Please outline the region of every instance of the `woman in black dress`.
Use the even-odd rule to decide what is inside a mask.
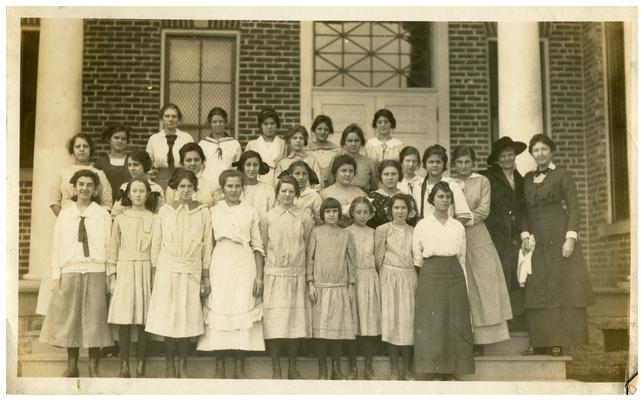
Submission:
[[[527,252],[532,251],[532,242],[529,237],[534,236],[534,247],[531,262],[532,274],[527,277],[524,294],[527,324],[530,335],[530,348],[523,354],[527,355],[540,353],[549,348],[554,356],[562,355],[562,346],[578,345],[587,341],[587,322],[586,307],[593,303],[593,293],[577,232],[580,225],[580,213],[576,185],[570,172],[556,166],[552,161],[557,146],[550,138],[542,134],[537,134],[530,140],[529,151],[537,163],[537,169],[526,174],[523,183],[526,211],[526,215],[522,222],[522,251]]]
[[[523,290],[518,283],[517,276],[518,253],[521,243],[520,237],[521,219],[524,205],[523,192],[523,177],[516,168],[515,162],[516,156],[526,150],[527,146],[524,142],[515,142],[509,137],[503,137],[492,144],[492,151],[487,160],[488,168],[480,173],[489,179],[491,190],[491,199],[490,212],[485,223],[500,258],[512,308],[513,318],[509,325],[511,329],[524,330],[525,326],[521,326],[523,308]]]
[[[102,140],[110,144],[110,149],[108,153],[100,157],[95,160],[94,167],[104,172],[110,184],[112,192],[112,201],[120,200],[120,188],[124,183],[128,182],[130,177],[126,162],[127,155],[126,150],[130,140],[130,129],[120,124],[116,124],[108,127],[104,132],[102,136]]]

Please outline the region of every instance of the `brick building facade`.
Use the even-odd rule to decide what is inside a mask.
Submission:
[[[631,247],[629,222],[616,224],[610,220],[608,165],[607,85],[604,70],[604,24],[600,22],[552,22],[540,25],[540,36],[545,43],[545,94],[549,112],[546,116],[548,131],[559,147],[554,161],[571,171],[576,180],[583,219],[579,234],[583,242],[593,284],[599,299],[605,299],[590,312],[590,343],[574,351],[572,362],[568,364],[568,376],[579,380],[619,380],[623,378],[627,362],[627,345],[612,346],[612,342],[628,329],[629,313],[611,309],[628,305]],[[132,148],[144,148],[149,135],[158,130],[158,110],[163,100],[163,30],[175,30],[194,32],[231,32],[237,39],[237,109],[234,115],[237,136],[243,145],[258,134],[256,114],[263,106],[272,106],[281,114],[283,129],[301,120],[301,57],[301,23],[288,21],[226,21],[85,19],[84,23],[81,128],[97,140],[99,153],[107,151],[107,144],[100,142],[101,131],[110,123],[122,123],[132,128]],[[449,72],[449,148],[462,144],[473,145],[477,153],[477,168],[483,168],[493,140],[491,115],[491,43],[496,40],[496,26],[486,22],[449,22],[447,26]],[[31,183],[26,168],[20,182],[20,211],[19,266],[21,274],[28,270]],[[24,21],[25,26],[37,26],[37,20]]]

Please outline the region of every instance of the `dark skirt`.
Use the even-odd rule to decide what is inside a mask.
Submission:
[[[526,316],[531,345],[535,347],[542,347],[565,346],[575,345],[586,343],[588,338],[587,321],[587,313],[585,308],[573,307],[568,307],[564,308],[527,309]]]
[[[457,374],[466,375],[475,373],[473,351],[474,342],[471,324],[469,303],[463,270],[456,256],[447,257],[443,256],[435,256],[425,259],[424,265],[419,274],[416,293],[414,351],[415,373]]]
[[[59,281],[52,281],[52,295],[40,335],[40,341],[61,347],[82,347],[86,348],[112,346],[113,342],[111,332],[107,323],[106,277],[105,272],[95,273],[63,273]]]

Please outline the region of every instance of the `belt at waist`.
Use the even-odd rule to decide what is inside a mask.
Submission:
[[[374,270],[375,272],[375,267],[373,266],[369,266],[367,267],[356,267],[356,270],[361,271],[365,271]]]
[[[159,262],[155,269],[158,271],[173,272],[177,273],[190,274],[200,274],[202,271],[201,259],[197,258],[181,258],[170,256],[162,256],[162,262]]]
[[[119,251],[118,256],[118,261],[148,261],[152,258],[150,258],[150,253],[148,252],[123,251],[122,251]]]
[[[344,287],[346,287],[349,285],[346,283],[328,283],[318,282],[314,282],[314,286],[316,287],[323,288]]]
[[[296,277],[305,275],[305,267],[265,267],[264,271],[264,275],[281,276],[287,276]]]
[[[415,270],[412,266],[412,268],[398,267],[386,265],[384,263],[383,268],[384,268],[397,271],[406,272],[415,272]]]

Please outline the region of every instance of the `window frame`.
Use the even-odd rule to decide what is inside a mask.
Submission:
[[[234,138],[238,139],[239,135],[239,103],[240,63],[240,31],[202,29],[161,29],[161,60],[159,110],[165,103],[165,97],[167,90],[167,65],[168,59],[167,42],[168,38],[179,36],[208,37],[219,37],[235,39],[235,57],[233,57],[234,67],[235,72],[232,92],[234,96],[233,102],[234,106],[233,119],[234,124],[228,127],[228,132],[230,132]]]

